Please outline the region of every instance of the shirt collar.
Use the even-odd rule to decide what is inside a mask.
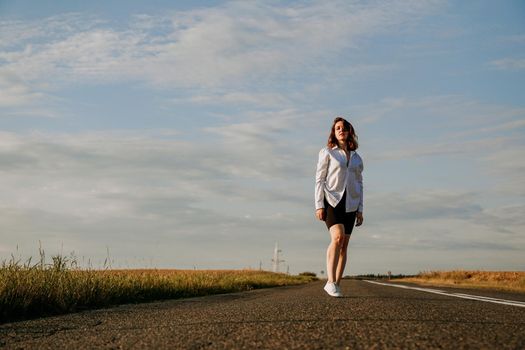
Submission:
[[[343,150],[337,145],[334,146],[330,149],[334,150],[338,149]],[[354,153],[356,151],[350,151],[350,154]]]

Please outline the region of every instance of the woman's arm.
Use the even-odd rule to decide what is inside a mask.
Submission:
[[[361,158],[360,170],[357,177],[357,182],[360,189],[360,200],[357,212],[356,219],[356,226],[358,226],[362,225],[363,221],[363,201],[364,193],[363,180],[362,173],[364,169],[363,163]]]
[[[319,153],[316,172],[315,191],[315,201],[316,215],[319,220],[325,220],[324,199],[324,190],[326,178],[328,170],[329,160],[329,155],[326,149],[324,147]]]

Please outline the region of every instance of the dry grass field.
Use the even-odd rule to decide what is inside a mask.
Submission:
[[[180,298],[222,293],[245,291],[253,289],[307,283],[317,278],[310,276],[297,276],[254,270],[160,270],[154,269],[132,270],[107,270],[77,269],[65,257],[53,257],[53,263],[48,265],[41,262],[31,266],[30,262],[23,264],[14,261],[4,262],[0,268],[0,322],[76,311],[85,309],[96,308],[125,303],[132,303],[165,299]]]
[[[525,292],[525,271],[481,271],[456,270],[452,271],[436,271],[422,272],[414,277],[392,280],[395,281],[402,281],[423,284],[460,287],[495,289],[516,292]]]

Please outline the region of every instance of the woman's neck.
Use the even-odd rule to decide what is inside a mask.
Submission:
[[[338,143],[338,147],[346,151],[348,150],[347,144],[345,143]]]

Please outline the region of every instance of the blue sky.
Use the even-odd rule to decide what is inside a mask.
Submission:
[[[74,1],[0,2],[0,258],[38,256],[39,241],[48,255],[73,252],[83,264],[101,265],[109,251],[114,267],[223,268],[270,268],[273,245],[278,240],[289,272],[324,271],[324,256],[329,237],[324,225],[314,219],[313,189],[318,150],[325,144],[333,117],[344,114],[356,127],[365,168],[365,224],[352,235],[348,273],[413,273],[424,270],[447,269],[523,270],[525,266],[525,142],[525,4],[521,1],[332,1],[264,2]]]

